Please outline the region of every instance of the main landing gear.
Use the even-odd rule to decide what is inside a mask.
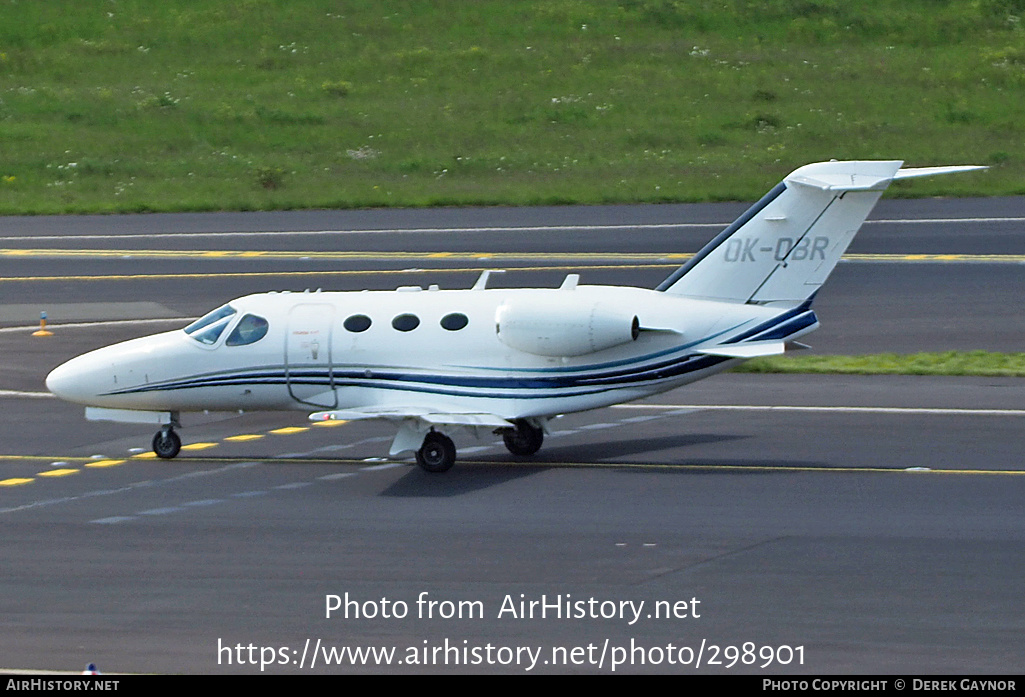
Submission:
[[[455,464],[456,454],[456,449],[452,440],[440,432],[432,430],[426,434],[422,445],[415,455],[418,465],[426,471],[432,473],[441,473],[447,471]]]
[[[530,423],[526,420],[521,419],[516,421],[516,429],[503,429],[502,434],[504,443],[509,452],[518,456],[532,456],[542,447],[544,433],[542,429]]]
[[[415,453],[416,460],[419,466],[429,473],[440,473],[448,471],[456,462],[456,449],[452,440],[442,433],[432,429],[425,435],[422,445]],[[499,429],[496,433],[502,435],[504,443],[509,452],[518,456],[529,456],[535,454],[542,446],[544,434],[543,429],[528,420],[523,419],[515,421],[515,427]]]
[[[152,447],[155,454],[162,459],[172,459],[178,454],[181,448],[181,439],[170,425],[163,428],[155,434],[152,443]]]

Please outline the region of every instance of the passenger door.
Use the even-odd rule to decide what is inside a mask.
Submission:
[[[332,305],[319,303],[302,303],[291,308],[288,317],[288,328],[286,336],[285,359],[286,383],[290,394],[296,401],[317,408],[333,408],[337,406],[332,359],[332,333],[334,310]]]

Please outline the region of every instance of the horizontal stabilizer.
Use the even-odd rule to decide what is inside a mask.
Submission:
[[[945,174],[985,170],[989,168],[985,166],[965,165],[963,166],[945,166],[914,168],[901,168],[893,177],[894,180],[913,178]]]
[[[696,350],[701,354],[734,358],[751,358],[784,354],[787,345],[782,341],[758,341],[735,344],[726,344]]]

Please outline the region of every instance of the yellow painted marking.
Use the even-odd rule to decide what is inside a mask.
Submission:
[[[499,261],[525,260],[539,263],[556,261],[582,263],[588,265],[601,261],[642,262],[655,263],[668,260],[682,261],[693,257],[692,253],[590,252],[425,252],[339,251],[235,250],[102,249],[33,248],[29,249],[0,248],[0,257],[81,258],[108,258],[159,259],[163,258],[186,259],[208,259],[259,258],[273,260],[288,260],[369,261],[399,261],[437,259],[456,261],[494,260]],[[960,261],[1021,263],[1025,258],[1022,254],[906,254],[846,254],[843,259],[862,261]]]
[[[185,445],[181,447],[182,450],[186,450],[195,451],[208,449],[213,448],[218,446],[218,443],[214,442],[198,442]]]
[[[0,486],[15,486],[30,483],[35,480],[32,478],[12,478],[10,479],[0,480]]]
[[[324,260],[379,260],[386,261],[440,258],[456,260],[495,259],[517,260],[521,259],[538,260],[596,260],[609,259],[652,260],[670,257],[670,253],[658,254],[635,252],[556,252],[552,253],[532,252],[409,252],[352,251],[222,250],[111,249],[35,248],[31,249],[0,249],[0,256],[56,258],[120,258],[129,257],[135,259],[158,258],[192,259],[229,258],[248,258],[257,257],[275,260],[311,259]]]
[[[126,460],[105,459],[92,462],[87,462],[84,466],[92,468],[101,468],[117,466],[125,463]]]
[[[155,452],[151,451],[140,453],[132,456],[132,459],[155,459],[157,456]]]
[[[105,282],[118,281],[225,278],[270,278],[285,277],[289,278],[310,277],[379,276],[392,275],[410,276],[411,271],[390,269],[368,269],[364,270],[326,271],[228,272],[171,274],[90,275],[10,277],[0,277],[0,283],[52,281],[100,281]],[[677,268],[677,264],[609,265],[586,265],[587,270],[616,269],[614,270]],[[543,266],[519,267],[501,266],[503,270],[512,272],[565,271],[577,271],[581,266]],[[479,274],[485,267],[463,267],[461,268],[432,268],[418,271],[434,275],[445,274]],[[494,270],[494,266],[487,269]]]
[[[460,460],[460,464],[494,468],[554,468],[668,470],[704,472],[749,472],[758,471],[782,473],[861,474],[886,474],[926,476],[932,475],[1005,476],[1025,476],[1025,469],[988,470],[978,469],[944,469],[912,470],[902,467],[853,467],[805,466],[801,467],[736,465],[684,465],[672,463],[642,462],[605,462],[601,463],[573,462]],[[270,464],[291,463],[300,463],[330,466],[348,465],[361,466],[366,465],[366,461],[354,459],[319,457],[304,457],[268,460]],[[40,456],[14,455],[0,455],[0,460],[44,460],[83,461],[83,457],[56,456],[51,454]],[[180,460],[196,463],[215,463],[220,464],[252,462],[252,458],[226,458],[208,459],[201,457],[180,458]],[[32,482],[33,478],[1,480],[0,485],[11,486]],[[120,464],[123,460],[105,461]],[[395,461],[412,466],[411,462]],[[86,463],[90,466],[98,463]]]
[[[330,427],[339,426],[349,422],[346,420],[339,420],[331,419],[333,420],[322,421],[313,423],[312,426],[317,427]]]
[[[57,460],[68,462],[78,461],[83,462],[89,461],[89,457],[75,457],[63,456],[41,455],[34,456],[30,455],[0,455],[0,461],[17,461],[21,460],[28,461],[46,461],[51,462]]]
[[[298,433],[303,432],[309,430],[308,427],[286,427],[282,428],[276,429],[269,431],[269,433],[279,435],[284,435]]]
[[[231,436],[225,438],[224,441],[235,442],[239,442],[250,441],[264,438],[264,436],[260,434],[243,434],[239,435]]]
[[[55,469],[37,473],[37,476],[46,477],[57,477],[66,476],[81,471],[78,469]]]
[[[478,274],[484,270],[495,270],[496,266],[490,265],[486,267],[472,266],[453,268],[429,268],[413,271],[402,269],[377,269],[304,271],[288,270],[264,272],[224,272],[202,273],[83,275],[0,277],[0,283],[53,282],[81,282],[98,281],[102,282],[182,279],[237,278],[295,278],[309,277],[328,278],[370,276],[408,276],[412,273],[427,273],[435,276],[443,274]],[[927,262],[953,261],[995,263],[1025,263],[1025,255],[910,255],[855,254],[843,256],[846,261],[898,262],[914,261]],[[503,270],[511,272],[550,272],[555,271],[574,272],[583,268],[590,271],[603,270],[673,269],[679,267],[679,263],[669,262],[603,264],[585,263],[573,265],[499,266]],[[671,255],[648,255],[660,260],[669,259]],[[685,259],[692,255],[679,255],[676,260]],[[944,259],[940,257],[955,257]]]

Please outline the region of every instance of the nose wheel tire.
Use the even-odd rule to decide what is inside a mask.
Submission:
[[[456,449],[452,440],[443,434],[432,430],[426,435],[422,446],[416,453],[416,460],[419,466],[429,473],[441,473],[447,471],[454,465],[456,457]]]
[[[181,448],[181,439],[175,431],[171,430],[162,430],[157,432],[152,441],[152,447],[155,454],[162,459],[172,459],[178,454]]]

